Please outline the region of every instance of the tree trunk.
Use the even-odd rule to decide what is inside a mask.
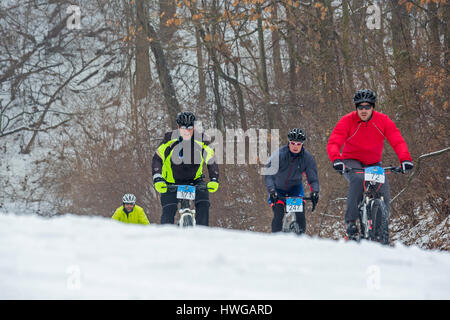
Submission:
[[[239,69],[237,63],[233,62],[232,63],[234,70],[235,78],[227,77],[226,80],[230,82],[232,84],[237,96],[237,102],[238,110],[240,118],[241,127],[245,132],[247,129],[247,123],[246,114],[245,110],[243,93],[240,84],[238,80],[239,74]]]
[[[173,85],[172,77],[171,77],[164,52],[162,48],[161,43],[157,34],[155,30],[151,24],[148,24],[148,35],[151,39],[150,46],[155,58],[157,71],[164,98],[166,103],[169,116],[169,123],[172,127],[176,127],[176,116],[181,110],[179,103],[177,99],[175,89]]]
[[[278,93],[280,92],[283,87],[283,71],[281,59],[280,40],[280,35],[278,29],[274,28],[271,33],[272,39],[273,63],[273,67],[275,78],[275,86]],[[273,11],[272,12],[272,22],[278,21],[278,16],[277,3],[275,0],[272,0]]]
[[[135,40],[136,48],[136,64],[135,62],[136,71],[135,98],[136,102],[148,96],[148,91],[151,81],[151,79],[149,49],[149,43],[147,39],[148,31],[148,24],[147,9],[145,5],[145,0],[136,0],[136,36]]]
[[[198,70],[199,92],[199,105],[203,106],[205,104],[206,98],[206,88],[204,70],[203,56],[202,49],[202,45],[200,37],[200,32],[197,26],[195,26],[196,43],[197,59]]]
[[[343,8],[342,29],[342,48],[344,63],[345,76],[347,80],[347,89],[346,96],[355,92],[355,87],[353,79],[353,74],[352,59],[350,47],[350,38],[352,33],[350,29],[350,24],[348,0],[344,0],[342,3]]]
[[[443,26],[444,40],[444,61],[448,63],[449,60],[450,62],[450,3],[448,0],[446,3],[442,4],[443,8],[443,20],[444,22],[442,28]]]
[[[275,118],[275,113],[273,107],[270,102],[270,97],[268,80],[267,71],[266,57],[264,35],[262,23],[262,12],[261,7],[258,3],[257,8],[258,17],[257,20],[258,32],[259,54],[260,61],[259,72],[263,94],[264,96],[263,103],[265,107],[266,111],[267,121],[268,125],[271,129],[276,127],[277,122]]]
[[[225,132],[224,116],[223,113],[224,108],[221,101],[221,97],[219,89],[219,85],[220,81],[219,76],[221,70],[220,65],[217,59],[216,52],[216,48],[211,48],[210,52],[213,63],[213,90],[217,109],[215,114],[215,118],[216,126],[220,132]],[[215,30],[214,26],[212,36],[214,40],[215,34]]]
[[[439,32],[438,4],[432,2],[428,3],[428,8],[430,23],[430,32],[431,56],[431,60],[432,66],[436,68],[440,68],[440,64],[441,46]]]
[[[409,34],[410,30],[409,22],[407,19],[408,14],[404,5],[400,5],[398,0],[391,0],[392,10],[392,18],[391,22],[392,34],[392,44],[394,56],[394,67],[396,70],[396,75],[400,76],[401,75],[406,73],[404,72],[410,73],[412,65],[410,62],[410,49],[412,44],[411,42],[411,38]]]
[[[215,120],[217,129],[222,132],[225,132],[225,129],[223,111],[224,107],[223,107],[219,90],[219,79],[220,67],[217,61],[217,59],[215,55],[215,51],[214,48],[211,52],[213,61],[214,61],[213,70],[213,90],[217,109],[215,115]]]
[[[416,65],[411,62],[411,57],[412,43],[410,33],[410,24],[408,20],[408,14],[404,5],[399,4],[399,0],[393,0],[390,2],[392,11],[391,27],[392,35],[392,43],[394,63],[395,77],[397,85],[394,95],[395,99],[394,104],[403,106],[405,111],[415,107],[417,112],[420,108],[418,104],[421,98],[415,95],[417,95],[414,82],[415,76],[415,69]],[[408,114],[415,114],[411,112]]]
[[[291,12],[292,8],[290,7],[286,7],[287,13],[286,12],[288,25],[287,28],[287,42],[288,48],[289,70],[289,92],[290,104],[293,105],[296,103],[296,66],[296,38],[294,30],[292,25],[294,18]]]
[[[160,28],[159,33],[161,41],[166,44],[170,42],[176,30],[175,24],[167,25],[168,20],[173,18],[176,12],[176,7],[175,0],[159,0],[160,14]]]

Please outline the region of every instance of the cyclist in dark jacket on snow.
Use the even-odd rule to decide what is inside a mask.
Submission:
[[[284,197],[289,196],[295,197],[300,196],[304,197],[304,192],[302,182],[302,174],[305,173],[308,184],[310,185],[313,207],[312,212],[314,210],[319,198],[319,183],[316,162],[312,155],[305,149],[303,144],[307,137],[302,129],[294,128],[288,134],[289,143],[281,148],[275,153],[271,157],[267,166],[271,167],[274,161],[278,160],[278,170],[274,175],[265,175],[265,182],[269,196],[269,202],[272,208],[274,215],[272,222],[272,232],[278,232],[282,230],[282,224],[284,213],[284,202],[278,198],[279,195]],[[299,224],[302,234],[306,229],[306,222],[304,211],[296,214],[296,220]]]
[[[167,192],[167,184],[188,184],[199,185],[206,184],[209,191],[196,190],[195,206],[196,210],[196,223],[199,225],[209,226],[209,212],[210,204],[208,191],[212,193],[217,191],[219,184],[218,180],[219,174],[219,168],[216,161],[213,149],[209,147],[208,137],[195,131],[194,130],[195,115],[191,112],[180,112],[176,118],[178,129],[171,132],[166,133],[162,142],[156,151],[153,158],[152,165],[153,180],[155,188],[161,195],[162,214],[161,219],[161,224],[173,224],[177,208],[177,201],[176,192]],[[204,181],[203,168],[206,167],[211,181],[207,183]]]

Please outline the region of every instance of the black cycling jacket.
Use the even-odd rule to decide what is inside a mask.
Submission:
[[[270,157],[267,167],[270,167],[276,156],[279,160],[279,169],[274,175],[267,175],[264,177],[266,186],[268,191],[277,189],[286,191],[295,186],[302,185],[302,174],[306,173],[306,178],[312,192],[320,192],[316,161],[314,158],[303,146],[299,154],[295,155],[290,152],[288,144],[282,147]]]
[[[170,183],[189,183],[203,179],[203,168],[206,163],[210,179],[214,178],[218,180],[219,174],[219,169],[214,154],[214,150],[209,147],[209,138],[203,134],[196,132],[190,140],[184,142],[179,134],[178,130],[166,133],[162,142],[153,156],[152,167],[152,172],[153,178],[160,176]]]

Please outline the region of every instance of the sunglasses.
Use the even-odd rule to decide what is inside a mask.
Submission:
[[[300,146],[304,143],[302,142],[300,142],[290,141],[290,144],[294,146]]]
[[[129,203],[125,202],[124,205],[135,205],[135,203]]]
[[[184,129],[191,130],[193,129],[193,126],[180,126],[180,129]]]
[[[357,108],[359,110],[364,110],[362,109],[366,110],[370,110],[372,107],[372,105],[358,105]]]

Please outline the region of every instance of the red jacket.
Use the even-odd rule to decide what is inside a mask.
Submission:
[[[366,165],[374,164],[381,161],[384,139],[386,138],[396,153],[400,161],[412,161],[407,145],[395,123],[386,115],[374,110],[371,118],[365,122],[360,119],[356,111],[354,111],[342,117],[336,125],[329,139],[327,147],[328,156],[332,162],[337,159],[354,159],[359,161]],[[342,154],[340,152],[343,145]]]

